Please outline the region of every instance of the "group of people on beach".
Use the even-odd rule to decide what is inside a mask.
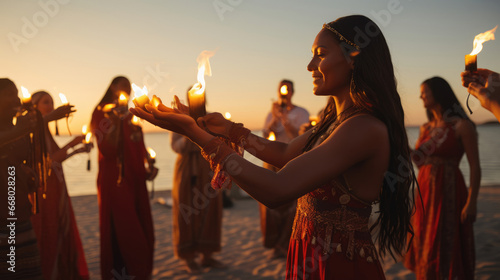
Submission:
[[[172,132],[172,148],[180,154],[174,172],[173,207],[173,235],[175,255],[185,260],[189,271],[195,273],[201,271],[195,257],[202,255],[201,265],[219,268],[226,265],[212,257],[220,248],[221,205],[220,189],[231,180],[263,205],[260,211],[269,217],[268,209],[280,209],[295,216],[280,227],[290,229],[288,234],[270,237],[274,256],[287,255],[286,279],[386,279],[379,259],[387,255],[399,259],[421,279],[473,279],[475,266],[474,237],[471,224],[475,221],[481,174],[476,129],[445,80],[435,76],[421,84],[421,95],[429,121],[422,125],[415,149],[409,147],[404,115],[388,45],[379,27],[366,16],[352,15],[324,24],[312,44],[313,56],[306,69],[312,73],[314,96],[330,96],[317,125],[299,132],[293,122],[308,123],[308,115],[289,101],[274,104],[261,138],[242,125],[226,119],[219,113],[211,113],[196,120],[189,115],[189,108],[176,98],[173,107],[147,105],[143,108],[119,106],[119,94],[131,95],[130,81],[122,75],[113,79],[104,96],[94,110],[90,126],[99,150],[98,192],[102,279],[112,279],[118,275],[131,275],[138,279],[151,279],[155,238],[146,181],[155,177],[154,161],[145,149],[141,127],[135,124],[133,115]],[[0,220],[9,222],[0,228],[0,279],[88,279],[89,275],[71,203],[66,188],[61,163],[72,155],[89,151],[90,145],[81,145],[83,138],[79,135],[62,148],[56,144],[48,128],[48,123],[65,117],[74,112],[73,106],[54,107],[52,97],[46,92],[36,92],[29,103],[21,104],[15,83],[8,79],[0,79],[0,160],[2,186]],[[500,74],[484,69],[478,71],[462,73],[463,86],[500,120]],[[189,209],[188,216],[183,208],[201,190],[214,206]],[[471,171],[468,191],[458,165],[465,152]],[[244,149],[266,163],[265,167],[256,166],[241,156]],[[359,41],[356,30],[371,30],[368,41]],[[285,79],[280,84],[293,92],[293,84]],[[15,225],[15,247],[9,243],[13,225]],[[15,252],[15,272],[11,271],[12,247]],[[268,137],[271,132],[284,134],[274,141]],[[419,168],[418,177],[414,174],[413,164]],[[378,205],[378,213],[372,214],[373,205]],[[375,222],[370,224],[371,215],[376,215]]]

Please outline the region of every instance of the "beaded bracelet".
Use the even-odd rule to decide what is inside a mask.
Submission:
[[[231,181],[229,176],[223,169],[225,163],[229,156],[237,152],[227,145],[226,146],[222,138],[214,137],[202,148],[201,153],[204,158],[209,162],[211,168],[214,172],[214,175],[212,179],[211,184],[214,189],[229,188],[231,187]]]

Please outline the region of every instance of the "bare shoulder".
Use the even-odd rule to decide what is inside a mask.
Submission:
[[[457,121],[456,122],[454,126],[457,133],[458,134],[464,136],[462,135],[475,134],[476,132],[476,128],[473,122],[467,119],[461,119]]]
[[[345,129],[354,130],[358,131],[362,135],[373,135],[373,137],[382,136],[387,136],[388,130],[386,124],[379,119],[371,115],[367,114],[362,114],[353,117],[345,121],[339,128]]]

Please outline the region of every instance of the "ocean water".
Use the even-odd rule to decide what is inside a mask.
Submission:
[[[96,187],[97,167],[98,169],[97,156],[97,150],[95,149],[89,154],[79,154],[65,161],[63,164],[68,191],[71,196],[85,195],[97,193]],[[500,125],[484,125],[478,127],[480,157],[482,172],[482,185],[500,185]],[[154,186],[155,190],[167,190],[171,189],[172,183],[172,174],[177,154],[170,148],[170,134],[166,133],[151,133],[145,134],[145,145],[154,149],[157,154],[156,166],[159,168],[159,173],[154,182]],[[409,127],[407,129],[410,145],[413,147],[419,133],[419,127]],[[469,181],[469,169],[466,156],[464,156],[461,162],[460,166],[467,184]],[[72,140],[70,136],[55,136],[56,142],[61,146]],[[245,152],[245,157],[255,164],[262,165],[261,161]],[[87,161],[90,157],[91,163],[91,170],[87,172]],[[153,184],[148,181],[148,187],[151,191]],[[260,130],[254,133],[260,134]]]

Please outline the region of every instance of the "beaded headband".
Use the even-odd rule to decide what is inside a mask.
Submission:
[[[355,48],[356,50],[360,50],[360,47],[346,38],[339,32],[329,25],[325,23],[323,26],[323,28],[325,28],[329,30],[339,37],[340,39],[340,40],[344,41]]]

